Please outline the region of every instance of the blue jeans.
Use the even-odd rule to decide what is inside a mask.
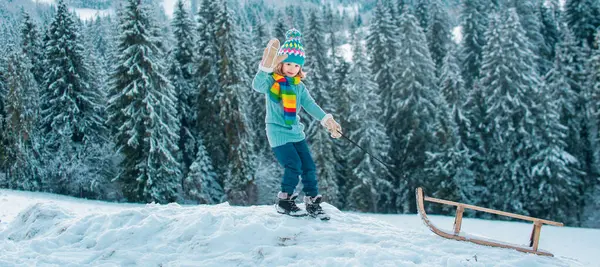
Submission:
[[[281,191],[289,194],[289,195],[293,194],[295,188],[299,181],[299,176],[302,176],[303,190],[305,195],[313,197],[318,195],[318,186],[316,176],[316,167],[308,147],[306,140],[304,140],[297,142],[292,142],[272,148],[276,157],[280,164],[285,168],[281,187]]]

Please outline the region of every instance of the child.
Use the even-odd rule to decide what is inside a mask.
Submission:
[[[305,139],[304,126],[299,120],[298,113],[302,107],[313,117],[319,120],[323,126],[327,128],[333,138],[339,138],[341,134],[341,127],[333,118],[331,114],[326,114],[315,102],[301,80],[305,75],[302,70],[305,60],[305,55],[300,32],[294,28],[286,32],[286,41],[280,49],[278,39],[272,39],[265,48],[258,72],[253,81],[253,89],[266,95],[266,130],[269,143],[279,163],[285,168],[281,186],[281,190],[278,194],[278,202],[276,206],[279,213],[295,216],[301,216],[310,215],[324,220],[329,219],[320,206],[322,196],[318,194],[318,186],[316,176],[316,168]],[[295,201],[298,195],[294,190],[299,180],[298,176],[302,176],[303,189],[305,195],[306,212],[296,206]]]

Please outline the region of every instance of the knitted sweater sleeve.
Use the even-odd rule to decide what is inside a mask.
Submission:
[[[255,76],[253,80],[252,86],[255,91],[259,92],[264,94],[269,92],[270,89],[274,82],[274,80],[270,74],[262,70],[259,70]]]
[[[300,103],[303,108],[314,118],[320,121],[324,118],[326,114],[319,105],[317,105],[315,101],[310,94],[307,89],[303,86],[301,96]]]

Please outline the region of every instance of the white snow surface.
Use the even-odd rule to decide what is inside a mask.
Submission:
[[[555,257],[540,256],[518,252],[513,250],[489,247],[441,238],[428,230],[417,215],[384,215],[343,212],[326,203],[322,205],[333,218],[326,222],[310,218],[294,218],[277,214],[272,206],[235,207],[224,203],[217,205],[190,205],[124,204],[100,202],[42,193],[0,190],[0,266],[246,266],[510,266],[600,266],[598,257],[600,230],[577,228],[543,226],[539,248],[555,253]],[[531,225],[524,223],[504,222],[470,219],[464,219],[463,228],[505,241],[528,240]],[[436,225],[451,227],[453,218],[442,216],[429,216]]]
[[[91,20],[96,18],[97,17],[104,17],[113,14],[114,16],[114,12],[112,9],[100,10],[96,9],[80,8],[70,8],[70,12],[75,12],[81,20]]]

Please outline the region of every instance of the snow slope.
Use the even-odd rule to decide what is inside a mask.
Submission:
[[[324,204],[324,209],[332,215],[332,221],[323,222],[308,218],[293,218],[276,214],[271,206],[232,207],[227,204],[194,206],[118,204],[84,200],[48,194],[0,190],[0,266],[58,265],[63,266],[295,266],[599,266],[600,261],[590,262],[582,260],[583,256],[566,257],[562,251],[553,251],[557,256],[553,258],[521,253],[513,250],[484,247],[469,243],[443,239],[433,234],[418,222],[417,215],[372,215],[340,212],[332,206]],[[579,245],[594,248],[594,241],[600,237],[600,230],[557,228],[542,230],[542,249],[547,244],[561,242],[560,238],[543,233],[556,231],[561,238],[575,234],[581,237],[596,236],[589,243]],[[487,222],[503,232],[505,223]],[[577,248],[563,248],[573,251],[573,255],[588,253]],[[479,226],[479,220],[465,220]]]

